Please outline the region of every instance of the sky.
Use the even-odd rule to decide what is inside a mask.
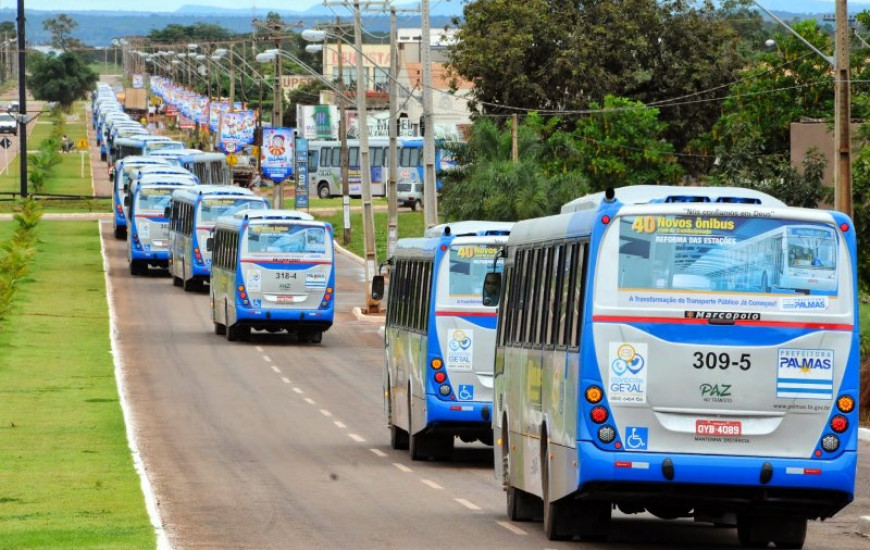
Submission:
[[[255,7],[259,10],[264,9],[275,9],[299,11],[303,11],[314,5],[322,5],[322,0],[149,0],[145,2],[130,2],[128,6],[119,6],[118,0],[76,0],[72,2],[68,0],[25,0],[25,10],[30,9],[63,12],[86,10],[104,10],[117,11],[121,10],[154,12],[158,11],[171,12],[183,5],[199,5],[225,8],[248,9]],[[17,8],[17,0],[0,0],[0,8]]]

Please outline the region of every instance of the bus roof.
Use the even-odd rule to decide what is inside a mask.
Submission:
[[[137,184],[142,185],[166,183],[169,184],[188,184],[197,185],[198,183],[194,175],[176,174],[149,174],[137,179]]]
[[[737,187],[697,187],[646,185],[634,185],[621,187],[580,197],[563,205],[561,209],[561,213],[566,213],[587,210],[596,210],[600,207],[602,202],[610,202],[617,201],[625,205],[635,204],[696,202],[701,203],[724,203],[753,204],[771,207],[787,207],[785,203],[765,193],[755,190]],[[607,198],[607,192],[613,192],[612,199]]]
[[[203,150],[186,148],[184,149],[164,149],[155,151],[151,153],[151,155],[158,156],[167,156],[174,157],[187,156],[191,156],[205,154]]]
[[[188,200],[192,202],[201,197],[229,197],[252,198],[261,198],[249,189],[225,185],[199,185],[194,188],[185,188],[177,190],[173,195],[173,199]]]
[[[126,137],[115,140],[115,145],[129,145],[138,146],[143,144],[146,142],[161,142],[174,141],[165,136],[157,136],[148,134],[150,135],[143,135]]]
[[[431,227],[424,232],[424,237],[458,236],[492,236],[501,235],[508,236],[515,222],[479,221],[461,221],[459,222],[447,223]]]
[[[117,167],[137,164],[140,165],[162,165],[166,166],[170,165],[169,161],[165,159],[151,156],[132,155],[122,158],[115,162],[116,166]]]
[[[307,213],[294,210],[243,210],[235,213],[235,217],[240,219],[259,220],[273,220],[277,221],[284,220],[315,221],[314,217]]]

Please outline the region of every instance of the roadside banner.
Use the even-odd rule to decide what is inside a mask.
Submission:
[[[263,146],[261,150],[261,164],[263,175],[276,183],[284,180],[293,174],[295,130],[290,128],[263,128]]]

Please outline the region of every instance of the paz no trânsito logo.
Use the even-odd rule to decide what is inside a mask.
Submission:
[[[609,346],[608,360],[609,364],[609,378],[608,382],[609,398],[611,402],[646,403],[648,359],[647,345],[643,343],[611,342]]]

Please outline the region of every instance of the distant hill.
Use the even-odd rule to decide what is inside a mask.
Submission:
[[[73,36],[95,47],[109,47],[112,39],[126,36],[147,35],[152,29],[161,29],[171,24],[190,25],[200,22],[220,25],[235,33],[247,33],[252,31],[251,20],[255,18],[264,19],[269,11],[276,11],[288,22],[299,22],[309,28],[319,23],[334,22],[335,12],[330,8],[318,4],[304,11],[280,9],[258,8],[254,10],[248,8],[226,9],[186,3],[173,12],[132,12],[64,10],[26,10],[28,42],[35,44],[47,43],[51,37],[43,28],[43,21],[62,12],[74,18],[80,24]],[[762,0],[762,5],[787,20],[805,17],[818,17],[825,14],[833,14],[835,6],[833,0]],[[431,0],[432,28],[441,28],[450,23],[452,17],[462,16],[463,0]],[[389,30],[389,15],[365,14],[363,20],[368,31],[385,32]],[[400,27],[420,27],[420,17],[416,14],[400,11],[398,18]],[[849,0],[849,11],[853,14],[870,9],[870,1]],[[0,21],[15,21],[17,12],[15,8],[0,8]],[[419,2],[396,4],[400,10],[418,8]],[[351,11],[346,11],[347,21],[351,20]]]

